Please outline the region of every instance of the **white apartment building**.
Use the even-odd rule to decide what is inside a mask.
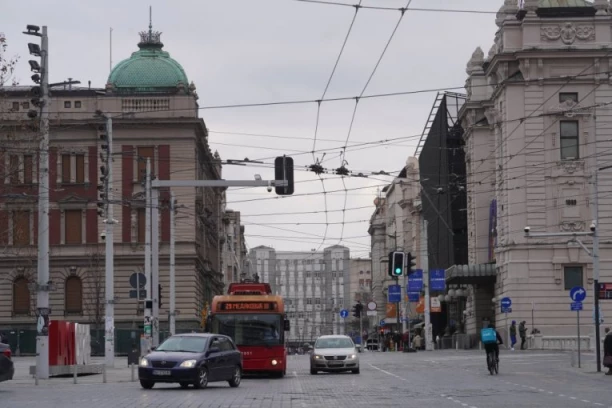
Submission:
[[[341,309],[346,308],[350,309],[350,250],[342,246],[330,246],[321,251],[299,252],[282,252],[269,247],[259,246],[250,250],[250,271],[257,274],[261,282],[270,283],[273,293],[284,296],[286,312],[291,323],[291,330],[288,335],[288,341],[298,343],[313,341],[317,336],[325,334],[345,334],[344,320],[339,315]]]
[[[594,272],[591,256],[569,237],[526,238],[524,228],[529,225],[531,232],[588,232],[594,216],[592,191],[595,171],[612,163],[608,153],[612,147],[612,112],[608,104],[612,101],[612,53],[612,10],[607,0],[567,2],[558,0],[526,0],[521,11],[514,1],[507,0],[495,20],[499,28],[487,57],[478,47],[467,64],[467,100],[460,114],[466,145],[470,268],[451,268],[447,272],[447,283],[470,283],[465,310],[467,332],[475,335],[485,319],[495,320],[498,327],[505,327],[510,320],[527,321],[528,330],[537,327],[544,336],[567,336],[576,334],[576,312],[571,312],[569,290],[574,286],[583,286],[589,294],[583,305],[582,334],[593,335]],[[610,170],[601,170],[599,176],[599,221],[601,282],[612,283],[612,194],[612,175]],[[512,312],[506,317],[501,311],[499,302],[504,296],[512,299]],[[602,299],[601,308],[604,318],[612,317],[612,303]],[[592,237],[579,237],[587,248],[592,248]],[[478,268],[492,263],[494,268]]]

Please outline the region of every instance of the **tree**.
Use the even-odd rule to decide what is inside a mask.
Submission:
[[[8,44],[6,39],[5,34],[0,32],[0,87],[4,86],[10,82],[11,85],[17,85],[18,81],[13,75],[19,58],[20,57],[16,55],[11,57],[7,56],[7,52]]]

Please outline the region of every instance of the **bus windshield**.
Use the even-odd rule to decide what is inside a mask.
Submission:
[[[213,316],[212,323],[212,331],[215,333],[226,335],[232,338],[237,346],[267,346],[282,345],[282,318],[280,315],[266,314],[218,314]]]

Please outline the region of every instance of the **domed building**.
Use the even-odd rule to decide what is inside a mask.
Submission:
[[[51,97],[49,242],[50,246],[50,277],[56,289],[50,294],[51,320],[63,319],[92,325],[93,354],[104,351],[104,332],[105,240],[102,236],[109,208],[113,208],[114,275],[116,347],[117,352],[127,353],[133,340],[142,330],[144,296],[134,282],[143,282],[145,275],[146,212],[144,182],[146,163],[150,159],[152,177],[161,180],[217,180],[221,178],[221,159],[209,149],[206,124],[198,115],[197,94],[183,67],[164,50],[160,34],[149,27],[148,31],[141,32],[137,51],[114,66],[104,88],[78,87],[55,88]],[[200,330],[201,312],[214,295],[222,293],[224,285],[222,271],[224,192],[206,188],[172,188],[181,211],[175,230],[176,254],[176,330]],[[27,347],[35,344],[35,322],[36,292],[30,292],[29,283],[36,280],[37,214],[34,200],[16,204],[0,195],[0,246],[8,249],[0,254],[0,275],[6,277],[0,284],[0,330],[20,328],[31,334],[21,336],[21,353],[35,352]],[[158,219],[159,263],[152,265],[151,271],[159,271],[159,287],[153,282],[154,312],[159,307],[159,326],[162,340],[168,333],[169,297],[170,190],[159,191],[160,206],[155,209],[149,208],[153,220]],[[35,158],[37,152],[19,148],[20,154],[0,151],[0,162],[15,167],[10,186],[3,179],[1,188],[7,191],[34,197],[37,191]],[[14,87],[4,93],[7,103],[17,108],[9,119],[27,120],[27,109],[20,107],[30,103],[29,87]],[[102,116],[112,117],[112,198],[107,199],[105,177],[108,164],[108,124]],[[134,322],[140,322],[140,329],[135,329]],[[161,297],[155,293],[161,287]]]

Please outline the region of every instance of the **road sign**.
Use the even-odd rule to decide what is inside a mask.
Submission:
[[[374,310],[368,310],[366,313],[367,316],[376,316],[377,314],[378,313]]]
[[[575,302],[582,302],[586,297],[586,292],[584,288],[579,286],[575,286],[577,287],[573,287],[570,291],[570,298]]]
[[[367,306],[368,310],[371,311],[375,311],[377,307],[377,306],[376,302],[372,301],[370,301]]]
[[[340,312],[340,317],[344,319],[344,318],[348,317],[349,313],[348,310],[344,309],[343,308]]]
[[[379,324],[381,327],[385,325],[385,320],[383,319],[382,321],[381,319]]]
[[[599,299],[602,300],[612,300],[612,283],[600,283],[599,286]]]
[[[419,292],[423,290],[423,272],[421,269],[417,269],[413,274],[409,276],[408,281],[408,292]]]
[[[143,288],[145,287],[146,283],[146,276],[142,273],[132,273],[130,276],[129,281],[132,288],[137,289],[138,287],[142,289]]]
[[[420,292],[408,292],[408,301],[411,302],[415,303],[419,302],[420,296]]]
[[[401,301],[401,286],[399,285],[390,285],[388,288],[388,302],[391,303],[400,303]]]
[[[512,303],[511,299],[508,297],[503,297],[500,302],[501,308],[501,313],[509,313],[512,311],[511,307]]]
[[[445,291],[446,287],[445,286],[445,269],[435,269],[430,271],[430,291]]]
[[[581,302],[572,302],[571,305],[571,311],[579,311],[583,310],[583,303]]]
[[[144,289],[140,289],[139,294],[137,292],[139,291],[135,290],[130,290],[129,293],[129,298],[135,298],[146,299],[146,290]]]

